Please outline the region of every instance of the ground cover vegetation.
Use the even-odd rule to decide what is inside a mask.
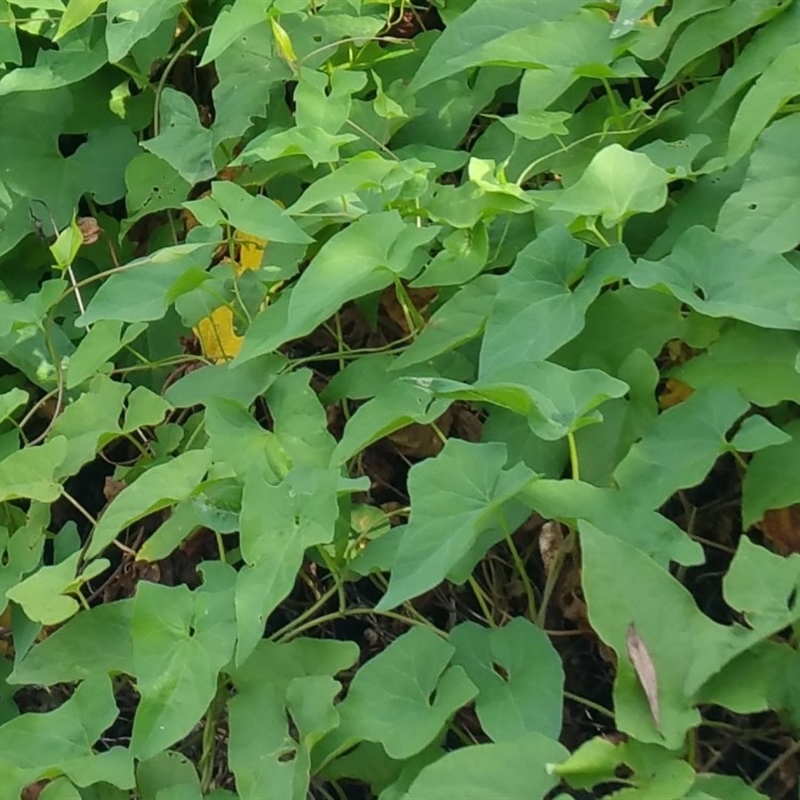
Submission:
[[[573,798],[725,800],[796,797],[800,715],[800,416],[800,1],[782,0],[0,0],[0,605],[0,797],[15,800],[305,800],[499,800]]]

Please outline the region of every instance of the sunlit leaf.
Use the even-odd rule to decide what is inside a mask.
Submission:
[[[568,187],[552,206],[553,210],[566,211],[584,215],[599,216],[606,227],[621,223],[631,215],[644,212],[655,212],[665,204],[667,199],[667,187],[670,177],[665,170],[657,166],[644,154],[630,151],[615,143],[603,149],[595,156],[578,182]]]

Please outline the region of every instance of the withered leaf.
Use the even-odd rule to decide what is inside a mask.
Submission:
[[[636,630],[632,622],[628,627],[626,637],[627,652],[647,699],[651,714],[657,730],[660,730],[660,712],[658,696],[658,685],[656,669],[651,656],[644,642]]]

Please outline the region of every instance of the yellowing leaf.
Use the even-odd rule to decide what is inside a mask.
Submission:
[[[694,392],[693,388],[678,380],[669,378],[666,382],[664,390],[659,396],[659,403],[662,409],[667,409],[679,404],[685,400]]]
[[[202,319],[193,330],[201,343],[204,355],[215,363],[227,361],[235,357],[241,349],[243,338],[235,333],[233,322],[233,314],[230,308],[223,306],[214,311],[210,316]],[[256,270],[260,268],[264,251],[269,241],[236,230],[234,237],[239,246],[238,260],[232,263],[237,278],[247,270]]]
[[[195,328],[194,331],[200,342],[205,356],[214,363],[218,363],[230,360],[237,355],[242,345],[243,337],[237,335],[234,330],[232,310],[226,306],[221,306],[213,311],[211,315],[201,320]]]
[[[246,270],[255,270],[260,268],[264,251],[268,243],[266,240],[247,234],[237,230],[234,237],[239,244],[239,263],[234,266],[238,276]]]

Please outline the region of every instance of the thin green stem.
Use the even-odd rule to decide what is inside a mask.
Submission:
[[[497,628],[498,626],[494,619],[483,592],[475,578],[471,574],[468,579],[468,582],[474,594],[488,625],[493,628]]]
[[[537,617],[536,602],[533,588],[523,561],[515,544],[510,530],[501,508],[498,514],[505,539],[514,563],[523,585],[527,600],[528,610],[528,618],[533,622]]]
[[[49,332],[49,329],[52,322],[52,317],[48,315],[44,323],[42,331],[44,340],[55,371],[57,388],[56,395],[56,406],[45,430],[33,439],[26,442],[26,445],[31,446],[38,444],[46,438],[59,415],[63,406],[65,383],[63,371],[60,357],[56,350]]]
[[[572,479],[576,481],[580,481],[580,470],[578,452],[575,437],[573,431],[568,431],[567,436],[569,450],[570,466]]]
[[[422,622],[398,613],[390,611],[380,611],[370,608],[355,608],[330,613],[319,617],[295,628],[275,641],[285,642],[290,640],[306,630],[312,629],[328,622],[332,622],[346,617],[371,615],[384,616],[404,623],[410,626],[420,626],[428,628],[442,637],[447,639],[447,634],[428,621]]]
[[[398,300],[400,304],[409,329],[409,333],[415,337],[424,326],[425,322],[418,310],[411,300],[406,288],[400,279],[396,277],[395,282],[395,289]]]
[[[341,321],[341,316],[338,310],[334,316],[335,330],[335,335],[337,342],[337,347],[339,358],[339,371],[341,372],[346,367],[345,355],[347,348],[344,339]],[[350,411],[347,397],[343,396],[341,400],[341,406],[343,415],[346,421],[350,419]]]
[[[620,110],[616,101],[613,91],[607,78],[602,77],[601,79],[604,89],[609,100],[614,118],[621,118]]]
[[[299,625],[300,625],[315,614],[322,607],[338,592],[338,582],[334,586],[321,595],[318,599],[301,614],[269,637],[269,641],[276,641],[289,634]]]
[[[568,691],[563,691],[563,695],[565,698],[581,704],[611,719],[614,719],[614,713],[610,710],[586,698]]]
[[[98,524],[96,518],[84,508],[84,506],[62,487],[61,496],[71,504],[92,526],[96,526]]]
[[[206,26],[195,30],[193,34],[178,49],[166,65],[158,83],[155,94],[153,125],[154,136],[158,135],[160,131],[160,100],[168,78],[177,61],[183,56],[196,40],[206,33],[211,31],[212,26]]]
[[[311,58],[328,49],[337,48],[341,45],[349,43],[356,43],[362,41],[370,41],[399,44],[414,48],[416,47],[411,40],[387,36],[365,36],[361,37],[351,37],[338,40],[322,46],[308,53],[297,61],[298,68]]]
[[[607,131],[598,131],[587,135],[576,140],[558,149],[536,159],[526,166],[515,183],[518,187],[522,187],[535,171],[538,166],[554,156],[568,151],[586,142],[596,138],[602,138],[609,134]],[[614,131],[614,135],[636,134],[642,131],[643,127],[632,128]]]

